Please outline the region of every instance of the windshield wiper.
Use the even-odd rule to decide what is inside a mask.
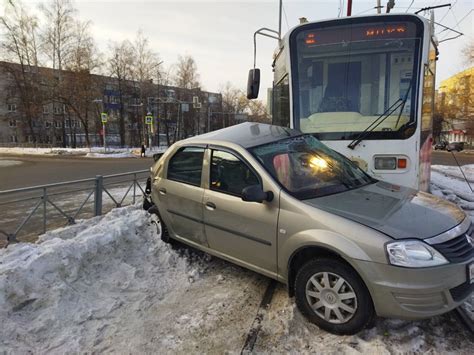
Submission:
[[[381,124],[387,118],[400,107],[401,107],[397,120],[395,127],[398,126],[399,121],[404,108],[406,103],[412,86],[413,81],[411,78],[408,89],[403,99],[399,98],[389,107],[373,122],[362,132],[348,145],[348,148],[353,149],[371,132]]]
[[[373,122],[362,132],[348,145],[348,148],[353,149],[371,132],[376,128],[397,109],[402,105],[403,101],[401,98],[399,98]]]

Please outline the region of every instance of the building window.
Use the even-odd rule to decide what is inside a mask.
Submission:
[[[16,135],[11,135],[10,138],[10,142],[13,143],[18,143],[18,140]]]
[[[69,128],[70,126],[69,121],[67,120],[65,121],[64,122],[64,126],[65,128]]]
[[[16,112],[17,106],[16,108],[16,104],[7,104],[7,108],[8,112]]]
[[[13,127],[11,128],[17,127],[17,123],[16,120],[13,119],[9,121],[9,127]]]
[[[61,128],[62,126],[60,121],[54,121],[54,127],[57,128]]]
[[[29,135],[27,136],[28,138],[28,143],[33,143],[34,141],[33,136]]]
[[[50,128],[51,126],[51,122],[49,121],[45,121],[45,128]]]
[[[46,105],[44,105],[43,108],[43,114],[48,114],[49,112],[49,107]]]
[[[59,135],[57,135],[56,138],[56,142],[62,142],[62,137]]]
[[[65,105],[55,105],[53,109],[54,114],[64,114],[65,112]]]

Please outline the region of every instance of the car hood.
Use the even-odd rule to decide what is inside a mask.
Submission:
[[[424,192],[383,182],[378,182],[357,189],[317,198],[302,201],[307,204],[326,211],[352,220],[377,230],[396,239],[412,238],[425,239],[442,233],[461,223],[465,217],[464,212],[454,204]]]

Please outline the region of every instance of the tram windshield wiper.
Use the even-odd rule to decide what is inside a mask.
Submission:
[[[413,80],[411,80],[407,91],[404,98],[399,98],[389,107],[373,122],[362,132],[348,145],[348,148],[353,149],[371,132],[387,119],[391,114],[401,107],[397,120],[396,126],[398,125],[401,115],[406,103],[412,86]]]

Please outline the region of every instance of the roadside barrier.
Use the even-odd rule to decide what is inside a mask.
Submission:
[[[70,181],[10,190],[0,191],[0,243],[2,243],[1,234],[6,238],[6,245],[20,241],[34,241],[39,234],[45,233],[49,230],[67,225],[75,224],[78,219],[84,219],[102,215],[115,207],[120,207],[136,203],[136,198],[145,194],[144,188],[146,180],[149,175],[149,169],[103,176],[99,175],[93,178]]]

